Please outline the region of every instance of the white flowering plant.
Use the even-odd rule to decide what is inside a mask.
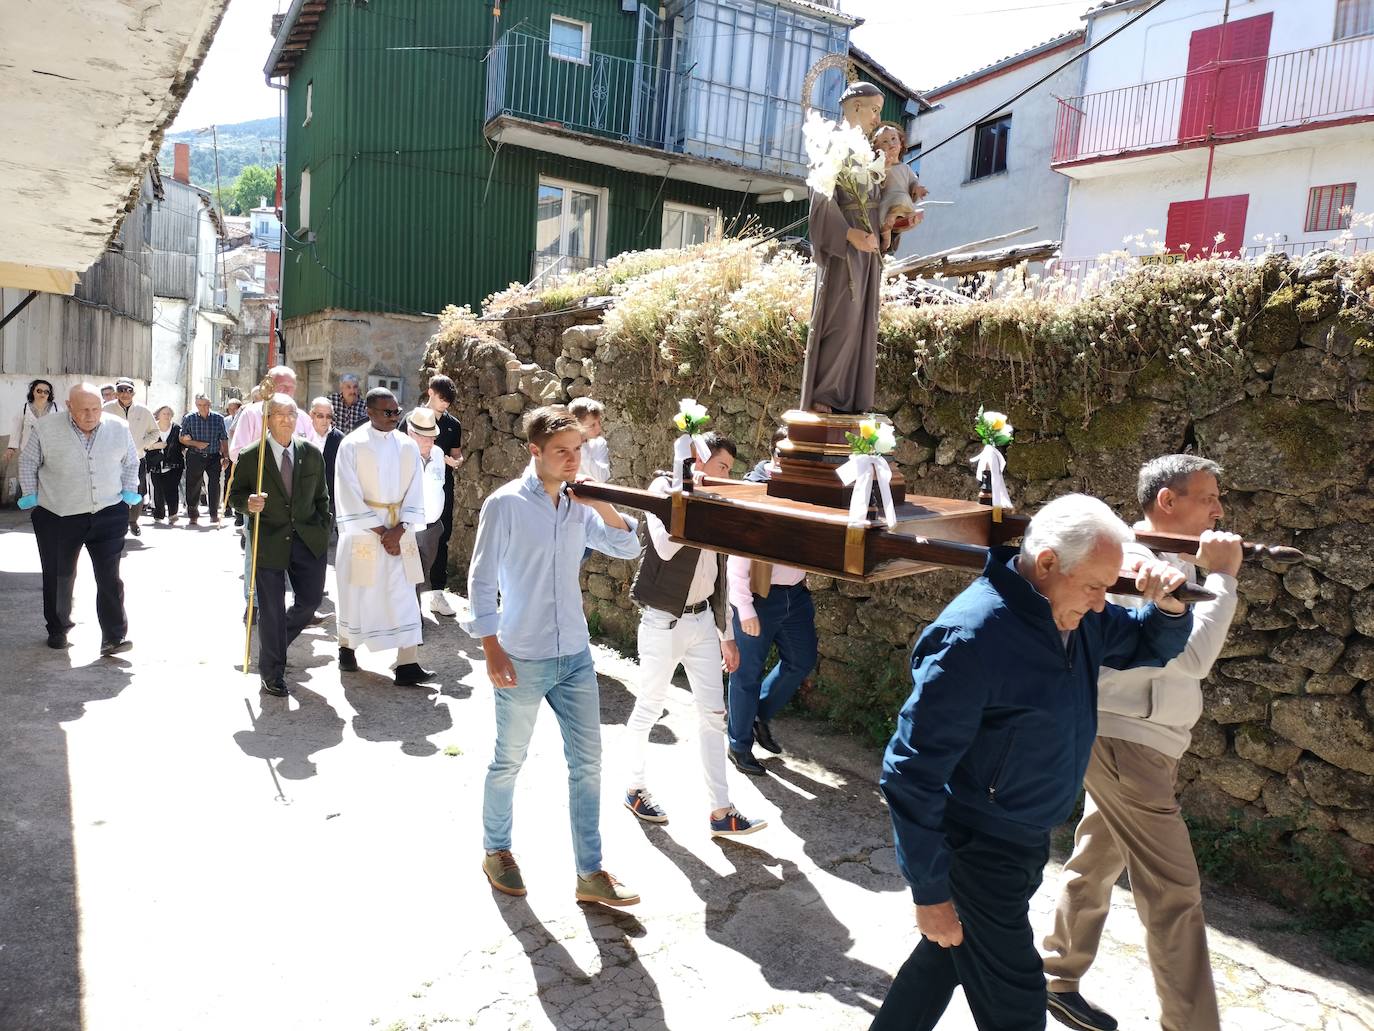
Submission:
[[[710,418],[705,407],[697,402],[695,398],[685,398],[680,400],[678,413],[673,417],[673,424],[681,432],[689,434],[695,434],[705,427]]]
[[[834,199],[838,190],[842,190],[859,205],[859,223],[864,232],[872,234],[874,230],[868,215],[866,202],[873,187],[881,185],[886,176],[885,158],[876,152],[861,128],[832,122],[813,109],[803,126],[803,136],[808,162],[807,186],[815,192]]]
[[[891,423],[881,423],[873,419],[865,419],[860,421],[859,434],[846,432],[845,437],[850,446],[851,454],[864,455],[885,455],[891,453],[896,447],[895,431]]]
[[[975,432],[985,445],[999,447],[1012,443],[1015,430],[1004,413],[986,410],[980,405],[975,423]]]

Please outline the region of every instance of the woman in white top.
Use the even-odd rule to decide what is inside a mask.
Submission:
[[[11,461],[17,453],[22,451],[39,419],[60,410],[54,398],[54,390],[51,382],[41,379],[34,379],[29,386],[25,403],[15,415],[11,423],[9,434],[9,442],[5,456],[7,462]]]

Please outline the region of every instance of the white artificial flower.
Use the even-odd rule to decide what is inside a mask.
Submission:
[[[875,453],[882,455],[890,453],[895,449],[896,443],[894,427],[888,423],[878,425],[877,437],[874,447]]]
[[[679,413],[694,421],[699,421],[707,417],[707,411],[705,406],[698,404],[694,398],[685,398],[680,401]]]

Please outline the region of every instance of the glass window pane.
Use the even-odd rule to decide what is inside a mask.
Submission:
[[[713,220],[712,216],[699,213],[688,213],[686,217],[686,231],[683,245],[687,246],[704,243],[709,237],[711,233]]]
[[[599,199],[598,195],[572,191],[566,249],[564,253],[577,258],[585,259],[589,262],[594,259]]]
[[[576,61],[584,61],[588,60],[584,25],[554,18],[550,25],[550,55]]]
[[[561,253],[563,198],[563,188],[540,184],[538,191],[536,245],[538,254],[546,256],[555,256]]]
[[[662,247],[667,248],[678,248],[682,246],[683,226],[685,212],[665,207],[663,215]]]

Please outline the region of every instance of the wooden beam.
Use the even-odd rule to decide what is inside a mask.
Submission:
[[[0,288],[8,288],[37,291],[63,295],[72,295],[78,282],[78,275],[75,271],[7,262],[0,262]]]
[[[907,265],[900,273],[908,277],[930,276],[939,277],[955,277],[1012,267],[1026,261],[1046,261],[1059,253],[1059,243],[1055,241],[1040,241],[1035,243],[1001,249],[960,253],[928,258]]]

